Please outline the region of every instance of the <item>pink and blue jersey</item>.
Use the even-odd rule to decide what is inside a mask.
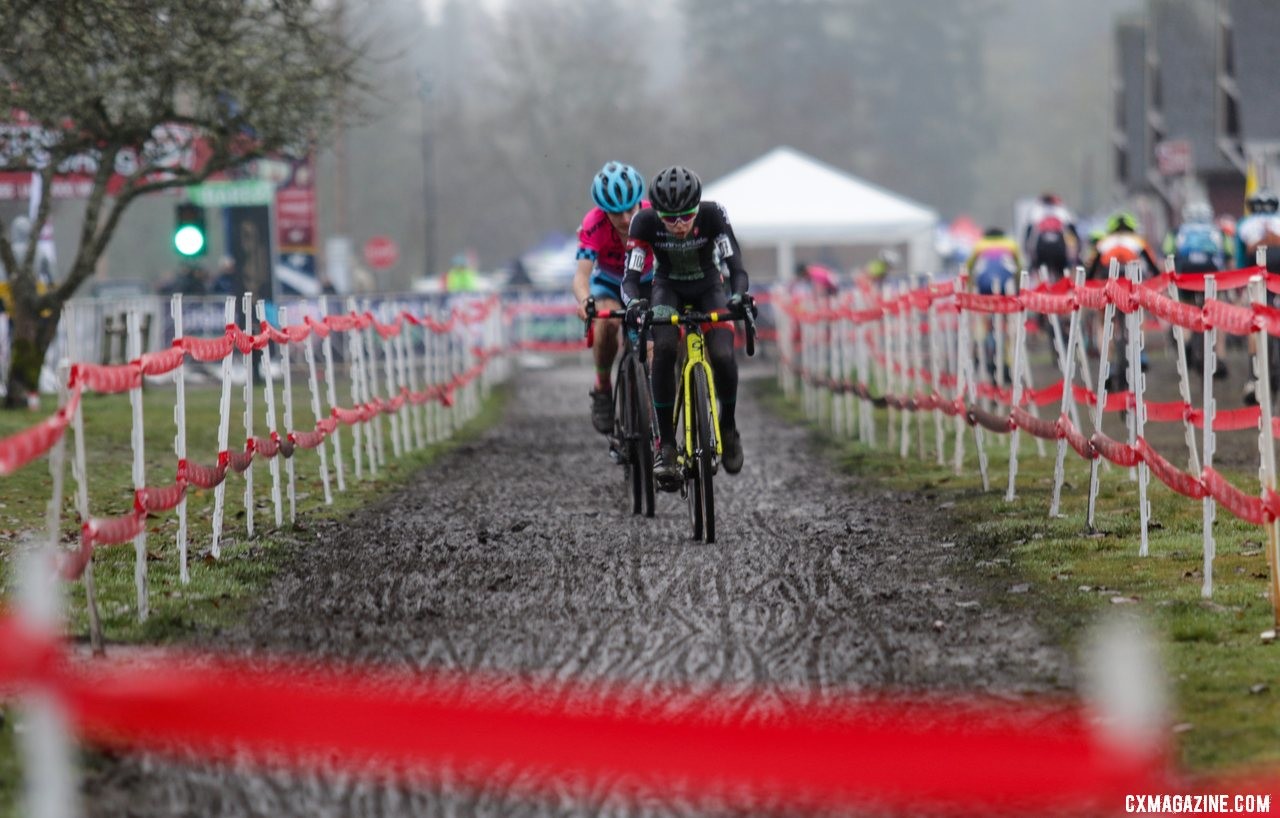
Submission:
[[[578,231],[579,246],[576,258],[591,260],[594,266],[593,282],[597,281],[615,288],[620,286],[626,267],[626,251],[627,235],[619,237],[602,208],[595,207],[586,214]],[[646,259],[642,281],[650,281],[653,276],[653,259],[651,253]],[[640,206],[645,209],[651,204],[645,199]]]

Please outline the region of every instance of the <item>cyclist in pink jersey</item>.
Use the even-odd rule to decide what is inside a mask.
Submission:
[[[578,312],[580,319],[587,320],[587,299],[594,299],[597,310],[622,310],[620,287],[626,264],[626,243],[632,217],[649,203],[643,200],[645,181],[632,166],[609,161],[593,179],[592,196],[596,204],[584,217],[578,231],[577,267],[572,287],[579,305]],[[614,425],[611,371],[618,349],[620,320],[596,320],[593,351],[596,372],[594,386],[591,391],[593,427],[601,434],[612,433]],[[652,257],[646,259],[644,283],[652,280]]]

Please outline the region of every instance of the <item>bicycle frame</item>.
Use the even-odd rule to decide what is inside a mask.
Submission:
[[[696,408],[693,403],[692,376],[696,367],[702,367],[705,371],[708,388],[709,406],[715,445],[715,454],[717,458],[722,454],[722,444],[719,421],[719,413],[714,381],[714,373],[709,361],[705,355],[705,340],[700,323],[690,323],[685,325],[685,356],[680,383],[681,393],[677,400],[680,405],[684,429],[684,455],[691,460],[695,455],[693,440],[693,429]],[[680,324],[679,316],[674,316],[672,324]],[[716,323],[717,313],[712,313],[712,323]]]

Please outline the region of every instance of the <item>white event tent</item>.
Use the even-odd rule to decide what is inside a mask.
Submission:
[[[936,268],[934,234],[938,219],[937,212],[841,171],[789,147],[780,146],[704,188],[703,198],[724,204],[739,242],[745,247],[776,246],[779,276],[790,278],[794,267],[794,248],[798,245],[881,245],[906,243],[908,272],[922,272]]]

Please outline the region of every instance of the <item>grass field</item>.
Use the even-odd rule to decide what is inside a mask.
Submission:
[[[1049,519],[1055,448],[1050,442],[1046,459],[1039,458],[1029,436],[1022,434],[1016,500],[1006,504],[1003,495],[1008,482],[1009,436],[987,435],[992,491],[982,491],[973,436],[968,434],[964,474],[935,464],[932,417],[926,425],[926,461],[914,447],[905,460],[886,447],[886,410],[876,411],[878,449],[814,429],[843,468],[893,489],[918,492],[950,515],[970,547],[983,556],[972,569],[992,582],[1030,585],[1029,592],[1008,594],[1009,605],[1024,607],[1058,640],[1074,649],[1097,616],[1115,609],[1140,610],[1163,637],[1163,652],[1174,705],[1171,728],[1179,760],[1186,769],[1201,772],[1260,765],[1276,769],[1280,757],[1280,644],[1264,644],[1259,635],[1273,626],[1263,529],[1246,524],[1219,507],[1215,529],[1217,549],[1212,600],[1202,599],[1202,503],[1177,495],[1151,478],[1150,556],[1139,557],[1138,488],[1122,468],[1110,466],[1102,470],[1096,532],[1086,530],[1089,464],[1068,448],[1062,518]],[[801,407],[771,384],[769,402],[783,415],[803,421]],[[1234,485],[1256,493],[1257,468],[1227,473]],[[947,457],[954,455],[954,420],[945,420]]]
[[[255,462],[255,538],[245,539],[244,478],[231,472],[226,479],[226,516],[221,557],[215,561],[210,554],[213,490],[188,492],[190,583],[181,584],[176,542],[177,511],[153,515],[146,526],[151,615],[145,623],[138,622],[134,581],[135,552],[131,543],[98,549],[94,562],[99,607],[109,652],[111,644],[180,642],[196,632],[222,628],[235,622],[262,592],[291,546],[308,542],[307,520],[343,516],[398,484],[456,444],[496,421],[507,393],[499,387],[474,420],[450,441],[392,459],[389,422],[384,418],[388,464],[375,476],[356,481],[351,457],[352,429],[342,428],[348,491],[341,493],[333,486],[334,505],[325,506],[317,452],[298,449],[294,457],[297,479],[298,527],[289,526],[286,497],[283,527],[275,529],[270,476],[265,460]],[[131,409],[128,397],[87,395],[84,404],[86,456],[91,514],[101,517],[123,514],[133,506]],[[52,482],[44,457],[0,481],[0,586],[8,592],[15,553],[42,533]],[[155,385],[144,390],[146,485],[163,486],[173,482],[177,461],[173,448],[173,386]],[[218,390],[205,386],[187,390],[188,453],[192,461],[213,465],[217,453]],[[15,815],[20,776],[13,741],[14,720],[0,707],[0,816]],[[73,641],[88,641],[88,624],[82,584],[68,585],[67,630]],[[47,397],[40,412],[0,412],[0,439],[28,427],[54,411],[56,404]],[[62,540],[69,549],[80,536],[68,463],[62,518]],[[232,447],[243,446],[244,437],[239,388],[233,391]],[[315,421],[295,392],[295,427],[309,430]],[[255,433],[265,435],[266,413],[260,390],[255,399]],[[442,411],[431,403],[429,412]]]

